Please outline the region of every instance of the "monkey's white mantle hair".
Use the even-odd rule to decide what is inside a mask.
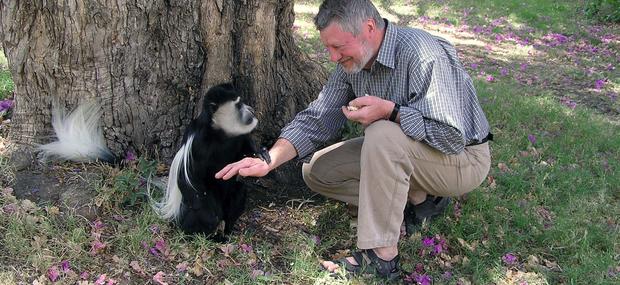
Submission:
[[[109,161],[113,159],[113,155],[106,145],[102,130],[99,124],[101,113],[101,108],[98,102],[95,101],[81,102],[78,107],[67,115],[61,104],[54,104],[52,108],[52,125],[58,140],[47,144],[38,146],[39,154],[39,159],[43,161],[56,160],[67,160],[81,162],[90,162],[100,160],[104,160]]]

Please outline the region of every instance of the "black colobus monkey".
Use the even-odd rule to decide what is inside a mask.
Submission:
[[[161,218],[176,222],[185,233],[191,234],[196,233],[213,234],[213,240],[221,241],[226,238],[215,233],[221,221],[225,221],[224,235],[230,234],[235,223],[245,208],[246,192],[242,183],[234,179],[228,180],[215,179],[215,173],[230,163],[240,160],[245,156],[257,155],[267,160],[266,148],[259,151],[249,133],[255,128],[258,122],[251,107],[245,105],[230,82],[209,88],[204,99],[202,111],[198,118],[194,119],[185,131],[181,148],[176,154],[171,165],[165,194],[162,201],[153,203],[153,207]]]

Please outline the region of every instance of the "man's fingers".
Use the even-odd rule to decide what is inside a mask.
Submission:
[[[257,173],[261,173],[256,170],[256,165],[260,166],[260,163],[256,163],[257,159],[253,158],[244,158],[243,160],[230,164],[226,166],[221,170],[215,174],[215,178],[220,179],[227,180],[237,175],[247,176],[251,176]]]
[[[262,176],[266,175],[264,167],[266,164],[261,161],[245,168],[239,170],[239,175],[244,176],[262,177]]]
[[[236,175],[241,167],[239,166],[242,165],[244,161],[242,160],[237,162],[226,165],[224,168],[215,174],[215,178],[227,180]]]
[[[215,174],[215,178],[217,179],[221,179],[232,167],[232,165],[230,164],[228,165],[225,166],[225,167]]]

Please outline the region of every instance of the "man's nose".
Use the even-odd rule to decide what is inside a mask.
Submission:
[[[330,55],[330,60],[333,62],[337,62],[341,59],[342,55],[333,48],[328,48],[328,51]]]

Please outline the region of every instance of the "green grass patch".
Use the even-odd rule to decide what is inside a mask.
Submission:
[[[8,64],[7,59],[3,51],[0,49],[0,100],[2,100],[12,96],[14,89],[14,85],[11,74],[8,68]]]
[[[564,105],[555,93],[547,88],[531,86],[487,70],[497,78],[493,82],[477,79],[475,83],[482,104],[496,137],[491,144],[493,162],[488,179],[475,191],[455,201],[442,217],[400,243],[401,263],[406,272],[418,271],[429,275],[435,284],[573,284],[617,284],[620,280],[620,220],[620,129],[615,118],[601,115],[581,103],[574,110]],[[245,214],[228,244],[217,244],[202,236],[186,236],[172,225],[157,218],[144,199],[145,182],[158,166],[152,162],[141,159],[128,168],[109,170],[94,186],[98,190],[93,202],[101,209],[98,220],[90,221],[48,204],[37,205],[16,199],[7,188],[1,187],[0,202],[0,283],[18,283],[49,282],[47,275],[51,268],[59,268],[68,260],[70,271],[60,273],[60,283],[75,284],[84,279],[92,283],[103,275],[121,284],[156,283],[155,278],[171,284],[383,284],[381,280],[367,278],[335,279],[319,268],[319,259],[328,259],[355,248],[355,229],[344,205],[331,201],[310,202],[297,208],[286,203],[259,203]],[[381,9],[399,17],[424,15],[458,24],[466,10],[468,25],[483,24],[504,17],[514,24],[536,28],[536,34],[548,31],[577,31],[572,20],[579,16],[579,3],[550,1],[374,1]],[[302,49],[330,69],[335,65],[329,63],[310,20],[320,1],[298,1],[304,5],[297,14],[295,35]],[[4,157],[0,157],[0,179],[6,187],[14,177]],[[361,134],[360,125],[350,124],[342,131],[346,138]],[[536,67],[541,75],[557,72],[560,68],[551,64]],[[442,245],[439,252],[422,244],[422,238],[431,238]],[[560,66],[575,77],[588,77],[586,71]],[[619,84],[609,69],[604,75],[610,79],[607,86]],[[0,56],[1,72],[8,72]],[[581,58],[583,64],[593,64],[589,58]],[[516,58],[512,64],[518,66],[520,59]]]

